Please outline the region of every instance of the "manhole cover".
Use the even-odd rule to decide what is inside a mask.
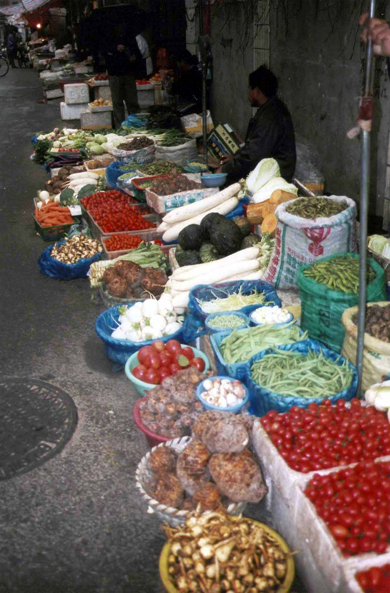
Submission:
[[[4,480],[29,471],[42,464],[61,451],[72,435],[77,424],[77,409],[71,397],[60,389],[48,383],[37,380],[15,379],[0,380],[0,480]]]

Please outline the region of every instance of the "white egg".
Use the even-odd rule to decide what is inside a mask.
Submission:
[[[209,389],[209,394],[214,397],[219,397],[219,389],[218,389],[214,387],[210,390]]]
[[[208,379],[203,382],[203,387],[206,391],[210,391],[213,387],[213,382],[210,380]]]
[[[228,407],[229,406],[233,406],[237,404],[238,402],[237,398],[233,393],[229,393],[226,399]]]

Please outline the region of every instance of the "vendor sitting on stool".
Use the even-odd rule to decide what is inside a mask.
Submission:
[[[221,165],[217,172],[228,173],[227,183],[232,183],[246,177],[255,168],[259,161],[265,158],[273,158],[278,162],[282,177],[289,181],[293,178],[296,162],[295,135],[291,116],[287,108],[281,100],[276,96],[278,85],[276,77],[266,66],[263,65],[249,75],[249,101],[252,107],[259,107],[256,113],[249,123],[245,140],[245,145],[233,155],[227,155],[221,158]]]

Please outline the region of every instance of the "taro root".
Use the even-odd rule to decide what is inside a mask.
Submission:
[[[221,493],[228,497],[235,502],[260,502],[266,493],[267,489],[263,482],[262,475],[255,458],[247,449],[239,453],[230,453],[216,454],[211,457],[209,464],[211,475]]]
[[[238,416],[233,414],[233,416],[223,417],[210,424],[206,428],[203,433],[202,441],[211,453],[239,453],[249,444],[249,435],[243,423]]]
[[[156,473],[163,473],[165,472],[170,473],[175,471],[176,462],[175,457],[169,447],[164,446],[158,447],[152,451],[149,457],[148,464],[150,470]]]
[[[125,279],[120,277],[117,277],[112,279],[110,283],[107,286],[108,292],[113,296],[119,298],[121,298],[125,297],[127,289],[127,284]]]
[[[192,474],[187,471],[184,466],[184,462],[183,458],[179,455],[176,466],[176,473],[179,480],[182,486],[189,495],[192,496],[199,486],[204,482],[208,482],[210,479],[210,473],[208,470],[201,474]]]
[[[207,468],[207,466],[210,456],[210,454],[206,447],[199,441],[191,441],[182,452],[179,456],[181,460],[183,469],[187,472],[194,475],[200,475],[204,473]]]
[[[114,267],[110,267],[106,269],[104,273],[103,280],[107,286],[114,278],[118,278],[119,276],[117,272]]]
[[[144,290],[156,296],[161,295],[164,290],[167,279],[165,272],[162,270],[146,267],[144,271],[143,277],[141,281],[142,287]]]
[[[184,491],[177,477],[171,473],[166,473],[168,474],[159,475],[155,492],[154,493],[154,498],[162,504],[173,507],[179,508],[183,500],[184,495]]]
[[[216,510],[221,504],[221,494],[215,484],[209,482],[201,485],[196,489],[193,495],[192,500],[194,501],[196,508],[199,503],[201,512],[208,510]]]

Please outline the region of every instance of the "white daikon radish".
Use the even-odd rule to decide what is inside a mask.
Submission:
[[[171,228],[172,225],[170,225],[164,222],[163,222],[157,227],[156,231],[159,232],[164,232]]]
[[[178,311],[188,306],[189,300],[189,291],[181,293],[173,298],[173,304],[175,311],[179,312]]]
[[[172,283],[177,280],[182,281],[196,277],[213,270],[218,270],[221,266],[230,265],[234,266],[235,262],[246,261],[256,259],[260,254],[260,248],[255,246],[241,250],[224,258],[207,263],[201,264],[196,264],[189,266],[184,266],[174,271],[168,282]]]
[[[80,179],[72,180],[69,185],[70,188],[81,185],[82,183],[82,186],[89,185],[97,185],[97,180],[93,178],[82,178],[84,179]]]
[[[188,291],[195,286],[199,284],[212,284],[247,273],[256,271],[259,267],[259,263],[257,259],[253,260],[237,262],[234,266],[229,264],[221,267],[217,270],[213,270],[203,274],[200,278],[196,277],[189,280],[174,282],[173,289],[181,292]]]
[[[163,240],[168,243],[174,241],[178,237],[181,230],[187,226],[191,224],[200,224],[201,220],[208,214],[212,212],[222,214],[220,215],[225,215],[231,212],[238,205],[239,201],[237,198],[233,197],[212,209],[205,212],[194,217],[174,225],[163,234]]]
[[[169,224],[175,224],[198,215],[217,206],[238,194],[241,188],[240,183],[235,183],[218,193],[195,202],[175,209],[167,213],[163,218],[163,222]]]
[[[262,278],[264,274],[264,269],[258,269],[260,270],[243,275],[239,275],[229,278],[228,281],[234,281],[243,280],[247,281],[258,280],[262,279]]]
[[[67,177],[71,180],[75,180],[87,178],[88,179],[94,179],[98,180],[99,176],[95,173],[88,171],[86,172],[82,172],[71,174]]]

